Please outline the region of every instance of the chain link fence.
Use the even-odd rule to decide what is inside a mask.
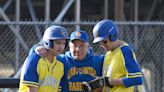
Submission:
[[[164,67],[163,69],[164,63],[164,30],[164,23],[160,22],[117,22],[120,32],[119,30],[119,35],[120,33],[119,39],[123,40],[127,42],[133,47],[135,48],[136,55],[139,63],[140,63],[145,79],[145,84],[144,88],[146,89],[145,92],[164,92],[164,89],[162,89],[164,85]],[[46,27],[52,24],[53,23],[37,22],[32,22],[8,23],[0,22],[0,78],[5,78],[14,76],[20,68],[25,59],[28,54],[29,49],[40,40],[39,35],[42,35]],[[80,25],[80,29],[85,31],[89,34],[90,38],[90,42],[91,44],[93,39],[92,32],[93,26],[94,26],[96,22],[83,22],[79,23],[71,22],[61,22],[59,24],[65,27],[69,30],[69,34],[73,31],[75,31],[77,25]],[[97,54],[102,54],[104,53],[103,49],[98,46],[99,45],[92,44],[90,45],[94,48],[94,52]]]

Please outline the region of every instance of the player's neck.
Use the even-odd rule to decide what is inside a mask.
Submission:
[[[120,40],[119,40],[115,42],[113,42],[113,47],[111,51],[113,51],[118,48],[124,44],[125,44],[125,42]]]
[[[53,62],[55,56],[53,52],[51,51],[49,51],[49,55],[48,55],[47,59],[50,63],[54,63]]]

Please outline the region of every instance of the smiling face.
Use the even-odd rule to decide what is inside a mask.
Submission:
[[[53,40],[53,48],[50,50],[54,52],[53,53],[55,54],[55,56],[60,54],[64,51],[65,47],[66,41],[65,39],[56,39],[58,40]]]
[[[81,40],[77,40],[79,39],[75,40],[74,40],[69,43],[69,46],[71,54],[73,55],[75,59],[79,60],[83,60],[85,58],[89,48],[89,43],[85,42]]]

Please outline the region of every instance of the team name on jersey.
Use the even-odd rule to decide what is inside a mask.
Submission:
[[[82,82],[69,82],[69,91],[82,91]]]
[[[42,86],[51,86],[55,88],[56,88],[59,83],[59,81],[53,77],[51,76],[46,76],[44,80],[40,80],[39,85]]]
[[[88,74],[94,76],[96,75],[96,70],[94,68],[90,67],[83,67],[81,68],[73,67],[69,69],[68,72],[68,79],[69,79],[73,76],[77,74]]]

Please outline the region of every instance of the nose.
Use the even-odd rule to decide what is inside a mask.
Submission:
[[[79,47],[75,47],[75,50],[78,51],[81,49]]]
[[[59,45],[58,48],[60,50],[64,50],[65,46],[63,45]]]

